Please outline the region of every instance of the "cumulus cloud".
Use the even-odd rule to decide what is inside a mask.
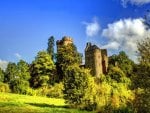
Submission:
[[[144,23],[143,24],[144,20],[141,18],[133,19],[127,18],[129,19],[122,19],[113,23],[109,24],[108,25],[106,29],[103,29],[102,34],[102,36],[108,38],[108,40],[109,40],[107,44],[102,47],[105,48],[113,50],[121,50],[126,51],[129,57],[135,61],[136,61],[136,57],[135,54],[137,50],[137,47],[136,42],[142,39],[148,37],[146,36],[150,35],[150,31]]]
[[[120,44],[118,42],[114,41],[110,42],[110,43],[103,46],[102,48],[112,49],[115,50],[113,49],[118,49]]]
[[[1,60],[0,58],[0,68],[4,70],[6,69],[9,62],[4,60]]]
[[[96,18],[95,18],[91,21],[93,22],[88,23],[90,22],[83,22],[83,23],[86,27],[86,34],[88,37],[92,37],[97,35],[98,34],[100,30],[100,26]]]
[[[122,4],[125,8],[128,3],[129,3],[133,5],[141,5],[150,3],[150,0],[121,0],[122,2]]]
[[[22,57],[22,56],[18,53],[13,54],[17,57],[16,58],[20,60]]]

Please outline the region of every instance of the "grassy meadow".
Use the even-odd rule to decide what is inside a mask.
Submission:
[[[0,91],[0,113],[93,113],[91,112],[85,111],[74,109],[68,108],[63,99],[59,99],[43,97],[33,96],[22,95],[9,93],[1,93]]]

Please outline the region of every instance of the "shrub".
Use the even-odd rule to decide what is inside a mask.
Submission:
[[[9,92],[10,91],[9,86],[8,84],[0,82],[0,92]]]
[[[45,96],[53,98],[63,98],[63,83],[61,82],[59,83],[54,84],[54,86],[47,86],[41,87],[37,89],[33,90],[35,89],[28,89],[28,94],[30,95]]]
[[[52,87],[50,88],[48,93],[47,96],[50,97],[59,98],[63,98],[63,89],[64,87],[62,82],[58,83],[57,83]]]
[[[42,87],[41,87],[37,89],[35,89],[35,92],[37,96],[47,96],[47,95],[49,91],[49,87],[48,86],[44,86]]]
[[[13,79],[10,83],[10,87],[13,93],[26,94],[27,92],[28,87],[29,89],[29,82],[27,81],[16,79],[14,81]]]

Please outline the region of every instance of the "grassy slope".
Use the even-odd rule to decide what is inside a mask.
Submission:
[[[63,99],[48,98],[44,97],[30,96],[22,95],[7,93],[1,93],[0,91],[0,113],[90,113],[92,112],[82,111],[80,110],[67,108],[65,104]]]

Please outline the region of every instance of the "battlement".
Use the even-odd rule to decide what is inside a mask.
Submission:
[[[59,45],[67,45],[73,43],[73,39],[71,37],[65,36],[61,39],[63,40],[57,40],[56,45],[57,43],[57,47]]]

